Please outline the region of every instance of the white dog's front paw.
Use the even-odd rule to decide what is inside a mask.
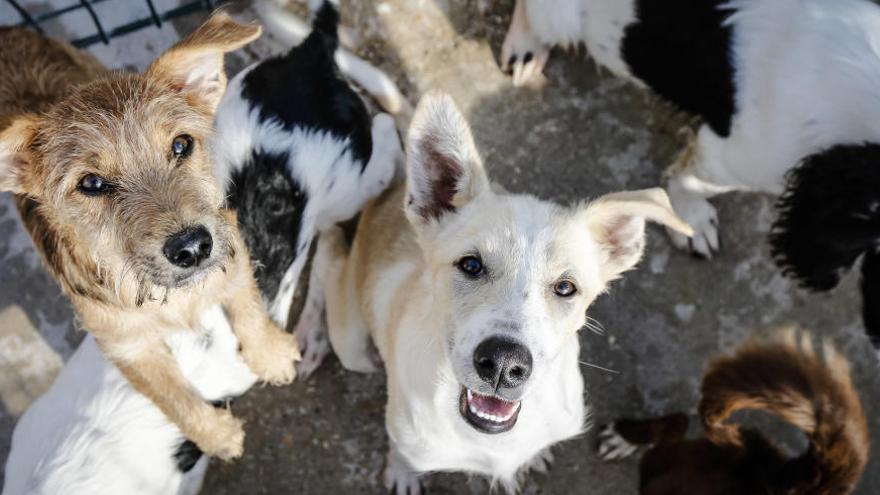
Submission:
[[[613,422],[601,428],[598,435],[599,444],[598,445],[598,456],[604,461],[610,461],[623,459],[632,455],[638,450],[638,446],[630,443],[617,433]]]
[[[330,351],[330,347],[326,325],[322,309],[307,308],[302,314],[294,330],[295,336],[302,355],[301,360],[296,363],[297,375],[303,379],[308,378],[321,364]]]
[[[513,86],[521,86],[542,72],[550,55],[550,47],[541,42],[532,31],[524,14],[516,11],[504,41],[501,53],[501,68],[504,73],[513,76]],[[518,4],[517,10],[521,9]]]
[[[531,459],[527,465],[527,469],[532,472],[543,474],[546,474],[552,467],[555,458],[550,449],[548,448],[543,450]]]
[[[421,495],[426,493],[425,487],[417,473],[412,472],[394,453],[389,453],[386,467],[383,473],[383,481],[386,489],[393,495]]]
[[[688,250],[695,254],[710,260],[720,247],[719,236],[719,222],[716,208],[705,198],[674,186],[671,183],[668,192],[673,208],[678,215],[693,228],[694,234],[692,238],[666,228],[674,245],[680,249]]]

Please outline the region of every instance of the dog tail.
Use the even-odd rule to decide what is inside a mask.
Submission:
[[[359,85],[377,101],[384,111],[394,115],[400,128],[407,128],[412,114],[412,107],[389,75],[348,51],[343,46],[335,52],[335,61],[340,71]],[[301,44],[312,32],[307,24],[278,4],[277,0],[259,0],[253,4],[263,26],[278,40],[290,46]],[[335,30],[329,30],[330,34],[322,34],[323,41],[339,45],[338,22],[339,16],[336,0],[311,0],[312,11],[316,13],[313,17],[313,27],[317,30],[316,23],[320,23],[322,32],[327,33],[330,25],[336,26]],[[326,21],[333,18],[332,11],[335,11],[336,23]],[[318,15],[320,9],[325,9],[326,15],[322,17]]]
[[[309,2],[313,12],[312,25],[312,36],[319,35],[324,43],[330,55],[335,52],[339,46],[339,41],[338,30],[340,18],[338,7],[338,0],[314,0]]]
[[[746,409],[763,410],[803,430],[809,438],[809,449],[801,456],[789,461],[779,482],[784,485],[786,493],[813,494],[850,493],[857,483],[866,464],[869,451],[869,431],[859,398],[851,380],[848,361],[827,341],[823,347],[824,361],[814,351],[810,335],[791,330],[785,333],[784,338],[776,342],[747,344],[738,349],[734,355],[714,360],[703,380],[700,413],[708,439],[717,445],[744,446],[744,437],[738,427],[725,421],[736,411]]]

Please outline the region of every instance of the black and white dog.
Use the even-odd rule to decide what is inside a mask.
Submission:
[[[232,79],[218,111],[216,136],[212,145],[217,156],[219,179],[226,181],[230,205],[237,209],[239,225],[256,264],[258,283],[278,322],[285,325],[289,306],[310,245],[321,229],[354,216],[368,199],[380,193],[392,180],[403,154],[392,118],[382,113],[371,120],[364,104],[341,77],[334,62],[338,15],[335,5],[326,1],[315,14],[312,34],[285,55],[256,64]],[[29,408],[16,426],[5,472],[3,495],[71,493],[106,494],[195,494],[199,489],[209,461],[149,399],[136,392],[113,364],[105,359],[92,338],[87,337],[60,373],[50,390]],[[186,378],[205,400],[222,402],[245,393],[257,379],[240,357],[238,342],[221,307],[216,306],[193,328],[184,328],[166,341]],[[316,331],[299,337],[322,335],[323,287],[314,275],[300,326]],[[330,347],[319,341],[306,343],[306,360],[316,365]],[[353,64],[360,78],[376,78],[377,70]],[[391,103],[398,94],[395,88],[381,97]]]
[[[502,66],[513,73],[517,84],[539,71],[552,45],[585,43],[594,59],[616,74],[647,86],[682,109],[702,117],[704,122],[691,146],[671,172],[669,194],[675,208],[696,231],[691,247],[707,257],[718,248],[718,224],[716,212],[706,198],[731,190],[752,190],[782,193],[786,171],[808,156],[836,145],[880,141],[880,97],[880,50],[874,40],[880,25],[880,6],[871,0],[708,0],[700,2],[689,0],[519,0],[502,51]],[[677,245],[688,246],[685,236],[676,236]]]
[[[320,231],[354,217],[368,200],[382,192],[391,182],[402,161],[402,150],[393,119],[382,112],[371,119],[365,104],[342,77],[334,59],[338,46],[337,28],[339,17],[335,2],[325,1],[316,6],[312,32],[302,43],[283,55],[266,60],[245,69],[232,80],[218,110],[216,124],[217,176],[227,184],[228,204],[237,211],[239,225],[255,266],[257,280],[273,318],[286,327],[292,299],[312,241]],[[305,354],[299,371],[309,373],[329,350],[323,330],[315,332],[323,310],[323,292],[320,277],[311,277],[309,295],[296,333]],[[385,101],[395,96],[379,95]]]

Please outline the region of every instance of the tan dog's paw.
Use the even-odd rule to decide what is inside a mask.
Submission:
[[[199,448],[207,455],[227,461],[240,457],[243,453],[243,447],[245,435],[242,421],[232,415],[228,409],[212,409],[212,413],[208,418],[210,419],[202,426],[202,434],[205,438],[198,440],[193,439]]]
[[[272,385],[285,385],[291,383],[296,375],[294,364],[301,357],[295,337],[273,327],[261,341],[259,346],[244,347],[242,354],[245,361],[254,373],[263,381]]]

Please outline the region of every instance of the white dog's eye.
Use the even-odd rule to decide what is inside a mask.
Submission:
[[[569,297],[573,295],[578,291],[574,283],[569,280],[560,280],[554,284],[554,291],[558,296],[563,297]]]
[[[457,263],[457,267],[467,275],[474,277],[481,275],[484,270],[484,267],[481,260],[475,256],[472,255],[461,258]]]

